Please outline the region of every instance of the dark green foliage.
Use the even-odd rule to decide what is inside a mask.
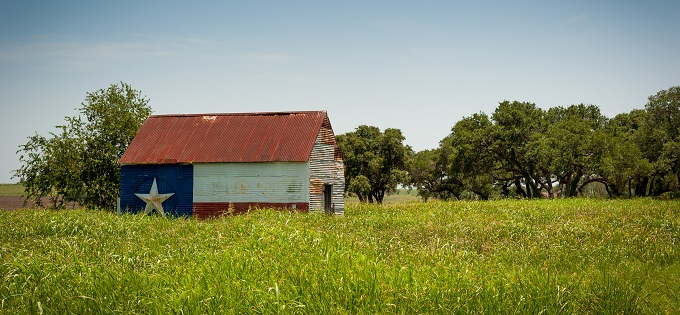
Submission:
[[[61,132],[51,133],[46,137],[37,134],[28,138],[28,142],[20,147],[20,160],[24,165],[14,172],[25,187],[26,202],[41,203],[41,197],[50,197],[51,207],[59,208],[70,202],[76,202],[87,207],[107,209],[114,209],[119,188],[120,167],[118,161],[144,121],[152,112],[147,99],[137,90],[122,82],[88,94],[79,111],[82,116],[66,117],[64,126],[56,126]]]
[[[361,202],[374,202],[382,203],[385,194],[396,190],[398,184],[406,183],[408,179],[406,170],[409,157],[412,153],[411,147],[402,144],[405,139],[400,130],[389,128],[382,132],[377,127],[361,125],[355,131],[336,136],[338,145],[342,153],[345,166],[345,181],[348,185],[347,191],[357,195]]]
[[[410,180],[409,185],[423,188],[418,190],[418,195],[426,201],[432,197],[444,200],[455,198],[459,199],[463,188],[462,183],[460,179],[448,175],[449,173],[447,169],[450,156],[449,149],[443,147],[432,150],[426,150],[415,153],[411,161],[409,170]]]
[[[532,103],[502,101],[491,116],[481,113],[464,118],[455,124],[450,135],[442,140],[439,149],[416,154],[416,163],[411,171],[414,185],[424,197],[432,196],[445,199],[453,195],[442,194],[446,189],[445,183],[457,185],[455,197],[467,190],[481,199],[489,199],[493,194],[508,197],[512,195],[529,198],[546,197],[571,197],[582,195],[586,186],[593,183],[601,184],[610,196],[657,196],[669,192],[680,192],[680,87],[672,87],[649,97],[645,110],[634,110],[609,119],[602,114],[597,106],[580,104],[543,110]]]

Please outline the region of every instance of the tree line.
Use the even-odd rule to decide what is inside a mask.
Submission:
[[[416,152],[403,143],[405,139],[400,130],[390,128],[382,132],[376,127],[361,125],[353,131],[336,136],[345,164],[346,192],[357,196],[363,202],[382,202],[385,194],[394,191],[399,185],[416,188],[421,198],[460,199],[466,194],[481,199],[496,197],[549,198],[581,196],[587,186],[598,183],[610,197],[676,196],[680,195],[680,87],[674,86],[649,97],[644,109],[637,109],[609,118],[602,114],[598,106],[581,104],[543,109],[530,102],[502,101],[490,115],[482,112],[465,117],[454,124],[449,135],[441,140],[438,148]]]
[[[450,134],[441,140],[438,148],[414,152],[399,129],[389,128],[382,131],[376,127],[363,125],[336,137],[345,165],[346,192],[358,197],[360,201],[382,203],[385,196],[400,186],[416,188],[421,198],[460,199],[466,194],[481,199],[496,197],[550,198],[580,196],[588,185],[599,182],[610,196],[659,196],[666,193],[672,197],[680,196],[680,87],[675,86],[651,96],[644,109],[638,109],[609,118],[602,114],[598,106],[581,104],[544,110],[529,102],[502,101],[492,114],[478,113],[464,118],[454,124]],[[77,116],[65,117],[65,123],[47,136],[35,134],[17,152],[23,165],[13,173],[25,187],[25,201],[40,204],[48,196],[52,207],[59,208],[72,201],[91,208],[114,209],[119,191],[120,167],[118,161],[144,121],[152,112],[148,99],[129,85],[122,82],[86,95]]]

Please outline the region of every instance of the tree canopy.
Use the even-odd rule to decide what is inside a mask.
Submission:
[[[441,141],[439,148],[415,153],[410,170],[411,182],[425,199],[430,196],[444,199],[459,198],[463,191],[474,193],[479,199],[487,199],[494,195],[532,198],[549,197],[571,197],[581,195],[587,185],[599,182],[610,196],[657,196],[667,192],[680,192],[680,87],[672,87],[651,96],[643,111],[638,109],[609,118],[602,114],[598,106],[581,104],[544,110],[529,102],[505,101],[500,103],[492,114],[478,113],[464,118],[453,125],[450,134]]]
[[[357,195],[361,202],[373,202],[382,203],[385,194],[395,190],[398,184],[407,182],[407,169],[408,161],[412,149],[402,143],[405,139],[400,130],[389,128],[382,133],[378,127],[362,125],[350,132],[336,136],[336,140],[342,152],[345,166],[345,180],[347,184],[347,191]]]
[[[122,82],[88,94],[78,110],[81,115],[65,118],[65,125],[56,126],[59,132],[50,132],[48,136],[34,134],[17,152],[23,165],[14,172],[14,177],[18,177],[25,188],[25,201],[40,204],[43,197],[48,197],[52,207],[59,208],[70,202],[76,202],[87,207],[107,209],[114,209],[119,191],[120,169],[118,161],[144,121],[152,112],[147,98],[127,84]]]

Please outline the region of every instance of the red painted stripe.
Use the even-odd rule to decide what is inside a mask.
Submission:
[[[271,209],[292,210],[302,212],[309,212],[309,203],[277,203],[255,202],[236,202],[232,203],[228,202],[195,202],[193,205],[193,216],[199,218],[205,218],[216,217],[224,215],[233,214],[245,213],[250,210],[266,208]]]

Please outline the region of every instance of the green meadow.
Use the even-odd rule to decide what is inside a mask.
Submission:
[[[588,199],[561,200],[515,200],[411,203],[380,206],[349,203],[343,217],[264,210],[210,220],[115,214],[86,210],[23,210],[3,212],[0,216],[0,314],[81,314],[96,313],[193,314],[567,314],[680,314],[680,202],[649,199],[618,200]]]
[[[2,183],[4,184],[0,184],[0,196],[22,196],[24,191],[24,186],[20,184],[10,184]]]

